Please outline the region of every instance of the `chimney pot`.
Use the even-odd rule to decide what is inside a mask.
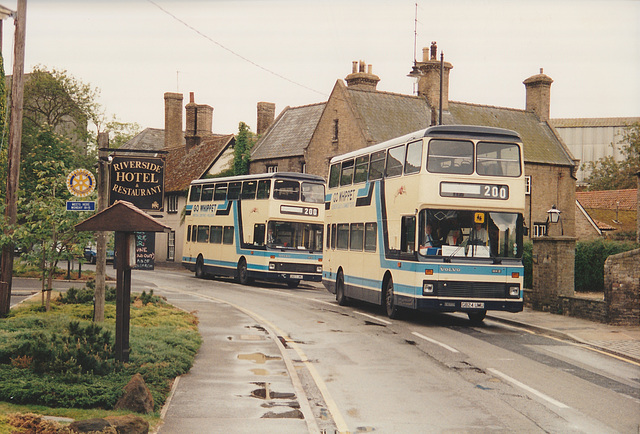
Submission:
[[[190,92],[190,103],[194,103],[195,101],[194,96],[194,92]]]
[[[353,61],[352,64],[352,73],[357,73],[358,63],[357,61]]]

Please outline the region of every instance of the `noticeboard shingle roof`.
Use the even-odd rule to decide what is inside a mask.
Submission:
[[[297,107],[288,107],[282,112],[263,136],[258,141],[252,151],[251,157],[252,161],[264,159],[287,157],[302,155],[310,140],[315,130],[326,103],[315,104]]]

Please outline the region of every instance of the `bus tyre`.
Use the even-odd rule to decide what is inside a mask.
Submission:
[[[344,287],[344,280],[343,273],[339,272],[337,277],[336,280],[336,299],[337,303],[341,306],[346,306],[348,303],[348,297],[345,296]]]
[[[468,312],[468,316],[470,321],[474,324],[478,324],[482,323],[482,322],[486,316],[486,310],[482,310],[484,311],[474,312]]]
[[[248,273],[246,260],[243,258],[241,258],[238,264],[237,269],[238,280],[240,284],[245,285],[247,285],[251,283],[251,278],[250,278]]]
[[[204,270],[204,263],[203,258],[200,254],[196,260],[195,273],[196,278],[204,278],[205,275]]]
[[[395,305],[394,294],[393,281],[391,276],[386,282],[384,293],[384,302],[386,310],[387,316],[393,319],[398,318],[399,314],[399,307]]]

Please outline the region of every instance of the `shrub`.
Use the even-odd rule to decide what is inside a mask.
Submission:
[[[599,239],[592,241],[582,241],[576,243],[575,262],[575,290],[579,292],[599,292],[604,290],[604,265],[605,261],[609,256],[638,248],[638,246],[632,243],[607,240],[603,239]]]
[[[526,241],[523,246],[523,253],[524,277],[524,288],[533,288],[533,266],[532,259],[533,243],[530,241]]]

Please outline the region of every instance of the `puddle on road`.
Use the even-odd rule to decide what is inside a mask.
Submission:
[[[254,375],[258,375],[263,376],[269,375],[269,371],[265,369],[251,369],[251,371]]]
[[[253,353],[249,354],[240,354],[236,357],[241,360],[248,360],[258,364],[263,364],[268,361],[277,360],[281,360],[281,357],[273,356],[268,356],[262,353]]]

